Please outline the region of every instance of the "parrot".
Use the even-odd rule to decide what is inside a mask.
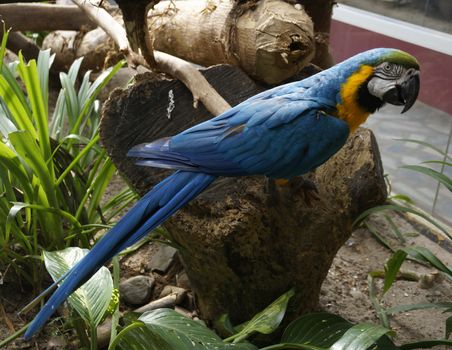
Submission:
[[[29,339],[38,332],[61,304],[102,266],[114,256],[135,243],[170,217],[178,210],[201,193],[219,176],[235,177],[239,176],[262,175],[272,179],[289,179],[300,176],[322,165],[344,145],[348,137],[373,113],[386,104],[403,106],[401,113],[408,111],[416,101],[420,87],[420,67],[416,58],[401,50],[390,48],[376,48],[358,54],[344,61],[307,78],[272,88],[253,96],[221,114],[173,136],[134,146],[128,152],[128,156],[136,158],[136,165],[173,169],[173,173],[155,186],[138,201],[93,247],[90,252],[53,285],[55,291],[27,328],[24,338]]]

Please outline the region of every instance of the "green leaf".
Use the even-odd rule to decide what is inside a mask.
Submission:
[[[14,84],[18,85],[15,81],[12,85],[7,79],[7,75],[3,74],[0,77],[0,95],[3,99],[6,105],[11,116],[12,120],[19,129],[26,130],[31,133],[33,138],[37,138],[38,136],[35,128],[31,120],[31,113],[26,102],[21,100],[20,94],[24,95],[20,92],[19,94],[14,88]]]
[[[2,27],[4,28],[0,29],[1,31],[2,29],[2,40],[0,46],[0,72],[3,66],[3,61],[5,56],[6,50],[6,46],[8,38],[11,28],[8,28],[8,30],[6,30],[6,26],[4,21],[2,24]]]
[[[72,127],[70,133],[75,133],[76,130],[78,130],[84,119],[87,114],[92,107],[94,101],[101,90],[111,79],[116,73],[125,63],[125,61],[120,61],[113,67],[101,73],[91,86],[89,89],[88,94],[89,98],[87,98],[82,108],[76,121]]]
[[[396,279],[398,273],[402,264],[406,260],[407,253],[401,250],[396,251],[385,264],[385,277],[384,282],[383,295],[389,290]]]
[[[376,342],[380,349],[391,350],[398,349],[386,335],[391,330],[377,325],[362,324],[354,325],[340,316],[324,312],[313,313],[304,315],[291,323],[286,329],[282,337],[281,345],[288,344],[309,345],[312,349],[327,350],[339,350],[337,349],[351,350],[366,349]],[[281,349],[275,345],[260,350]]]
[[[394,333],[388,329],[378,325],[364,324],[359,324],[354,326],[347,330],[343,336],[336,342],[331,346],[330,350],[367,350],[371,345],[376,343],[378,339],[389,333]]]
[[[427,161],[424,161],[420,164],[438,164],[446,166],[452,167],[452,163],[450,162],[443,161],[439,160],[431,160]]]
[[[247,338],[252,334],[256,332],[264,334],[269,334],[276,330],[283,318],[285,314],[288,303],[291,297],[295,295],[294,289],[291,289],[281,296],[266,308],[257,314],[249,321],[246,324],[238,333],[226,339],[225,341],[232,341],[235,343],[242,341]]]
[[[383,205],[374,207],[367,210],[360,214],[356,220],[354,221],[353,226],[356,226],[360,224],[367,218],[371,215],[376,213],[390,210],[410,213],[421,217],[435,226],[441,230],[448,238],[452,239],[452,237],[449,233],[448,230],[441,225],[436,221],[429,216],[415,209],[404,206],[393,204],[388,205]]]
[[[199,322],[186,317],[171,309],[157,309],[143,314],[138,321],[133,323],[120,332],[109,348],[111,350],[117,348],[122,349],[145,350],[149,349],[168,350],[196,349],[197,350],[226,350],[230,349],[245,350],[258,350],[255,346],[249,343],[239,344],[232,344],[224,343],[218,335],[204,325]]]
[[[405,202],[409,204],[414,204],[414,202],[412,198],[406,195],[402,194],[396,194],[388,198],[390,200],[397,200]]]
[[[47,207],[40,205],[26,203],[20,202],[15,202],[12,207],[8,216],[8,219],[10,219],[10,215],[13,219],[17,214],[18,212],[24,208],[34,209],[58,215],[66,219],[73,224],[78,228],[81,228],[81,225],[75,217],[69,213],[63,210],[57,208]]]
[[[74,125],[76,121],[79,114],[79,109],[80,107],[78,103],[77,94],[73,83],[66,73],[60,73],[60,79],[65,96],[66,108],[68,112],[70,129]],[[70,133],[74,134],[80,131],[75,129]]]
[[[45,50],[40,50],[38,55],[37,66],[38,76],[40,83],[40,88],[41,92],[42,92],[45,110],[45,114],[48,115],[48,80],[50,67],[53,60],[53,57],[51,60],[50,49]]]
[[[397,141],[401,141],[414,143],[419,144],[426,147],[431,149],[448,158],[448,159],[452,159],[446,153],[440,149],[426,142],[418,140],[412,139],[396,139]]]
[[[109,305],[111,299],[113,288],[113,282],[109,270],[105,267],[101,267],[89,280],[72,294],[68,300],[70,304],[83,319],[93,328],[97,327],[101,321]],[[45,266],[55,282],[87,254],[88,250],[75,247],[71,247],[60,251],[52,252],[48,252],[44,251],[44,256]]]
[[[407,169],[416,171],[423,174],[431,177],[442,184],[450,191],[452,191],[452,179],[440,172],[430,168],[418,165],[407,165],[400,167]]]
[[[382,307],[378,298],[375,284],[375,280],[372,272],[370,272],[367,277],[369,296],[372,303],[382,326],[388,328],[390,328],[390,322],[387,316],[386,310]]]
[[[452,303],[442,302],[444,303],[424,303],[414,304],[400,305],[390,308],[386,309],[386,313],[392,315],[399,313],[417,310],[427,309],[438,308],[448,308],[452,307]]]
[[[28,131],[18,131],[10,134],[10,141],[17,153],[33,171],[41,183],[47,196],[50,206],[58,207],[55,190],[56,190],[54,182],[50,173],[49,173],[47,165],[42,155],[36,142]]]
[[[0,101],[0,132],[6,140],[7,137],[8,139],[8,134],[12,132],[17,131],[17,128],[7,115]]]
[[[41,90],[41,83],[39,79],[39,74],[37,68],[36,60],[30,60],[28,64],[26,64],[20,52],[19,54],[19,60],[18,71],[25,85],[33,114],[33,118],[37,125],[39,146],[42,152],[43,157],[46,162],[51,158],[51,150],[48,129],[47,100],[44,100],[46,92]],[[47,171],[53,176],[53,165],[51,162]]]
[[[424,247],[408,247],[402,249],[405,253],[417,259],[428,263],[440,271],[444,273],[452,280],[452,271],[439,259],[428,249]]]
[[[338,341],[347,330],[353,326],[351,323],[340,316],[324,312],[314,313],[304,315],[290,323],[284,332],[281,341],[283,343],[312,344],[311,345],[322,348],[328,348]]]

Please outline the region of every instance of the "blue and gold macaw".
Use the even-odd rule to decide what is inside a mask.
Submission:
[[[343,146],[349,136],[374,112],[386,103],[404,106],[402,113],[408,110],[415,102],[419,89],[419,65],[416,59],[407,53],[394,49],[380,48],[364,52],[306,79],[277,87],[254,96],[216,117],[193,127],[176,135],[133,147],[129,152],[129,156],[138,158],[139,165],[177,170],[153,188],[98,242],[86,256],[65,275],[60,285],[27,329],[24,338],[29,338],[39,330],[69,295],[86,281],[104,264],[115,255],[138,241],[203,191],[219,176],[265,175],[270,178],[289,179],[311,171],[325,162]]]

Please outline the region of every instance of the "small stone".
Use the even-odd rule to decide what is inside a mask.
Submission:
[[[179,305],[184,301],[188,291],[182,288],[170,285],[166,285],[163,289],[160,294],[159,298],[162,298],[169,295],[174,294],[176,295],[176,305]]]
[[[297,3],[297,4],[294,5],[294,8],[297,10],[301,10],[302,9],[302,5]]]
[[[178,287],[189,290],[191,289],[190,284],[190,282],[187,275],[185,271],[182,272],[176,275],[176,282]]]
[[[99,349],[108,347],[109,342],[111,333],[112,322],[111,318],[107,318],[102,324],[97,327],[97,343]]]
[[[124,281],[120,283],[119,289],[121,298],[128,304],[133,305],[142,305],[146,303],[150,300],[155,281],[153,277],[147,276],[135,276]]]
[[[61,350],[66,349],[68,344],[63,336],[52,336],[47,343],[47,345],[46,349],[51,350]]]
[[[366,299],[366,298],[365,294],[358,290],[355,289],[355,288],[350,291],[350,294],[353,298],[362,300]]]
[[[176,249],[168,245],[160,245],[157,250],[152,257],[148,265],[148,270],[155,271],[161,273],[165,273],[174,261],[177,251]]]

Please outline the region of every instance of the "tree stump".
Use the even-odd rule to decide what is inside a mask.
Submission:
[[[308,207],[301,194],[290,187],[278,188],[279,200],[271,200],[265,189],[267,180],[263,177],[220,178],[202,194],[166,222],[165,226],[176,243],[181,246],[180,253],[195,296],[201,317],[208,321],[215,321],[222,313],[228,313],[234,323],[245,321],[293,286],[297,289],[297,297],[290,303],[289,318],[317,309],[320,288],[337,251],[351,234],[353,221],[362,211],[384,202],[387,195],[378,148],[371,130],[359,129],[348,141],[341,151],[309,176],[317,185],[321,198]],[[194,124],[211,117],[202,106],[194,110],[190,93],[180,82],[156,76],[149,80],[144,80],[125,91],[114,91],[104,106],[101,130],[102,141],[119,170],[139,192],[143,193],[169,172],[157,169],[138,167],[125,156],[128,149],[137,144],[177,133]],[[236,67],[218,66],[203,70],[204,76],[230,104],[234,105],[263,89]]]

